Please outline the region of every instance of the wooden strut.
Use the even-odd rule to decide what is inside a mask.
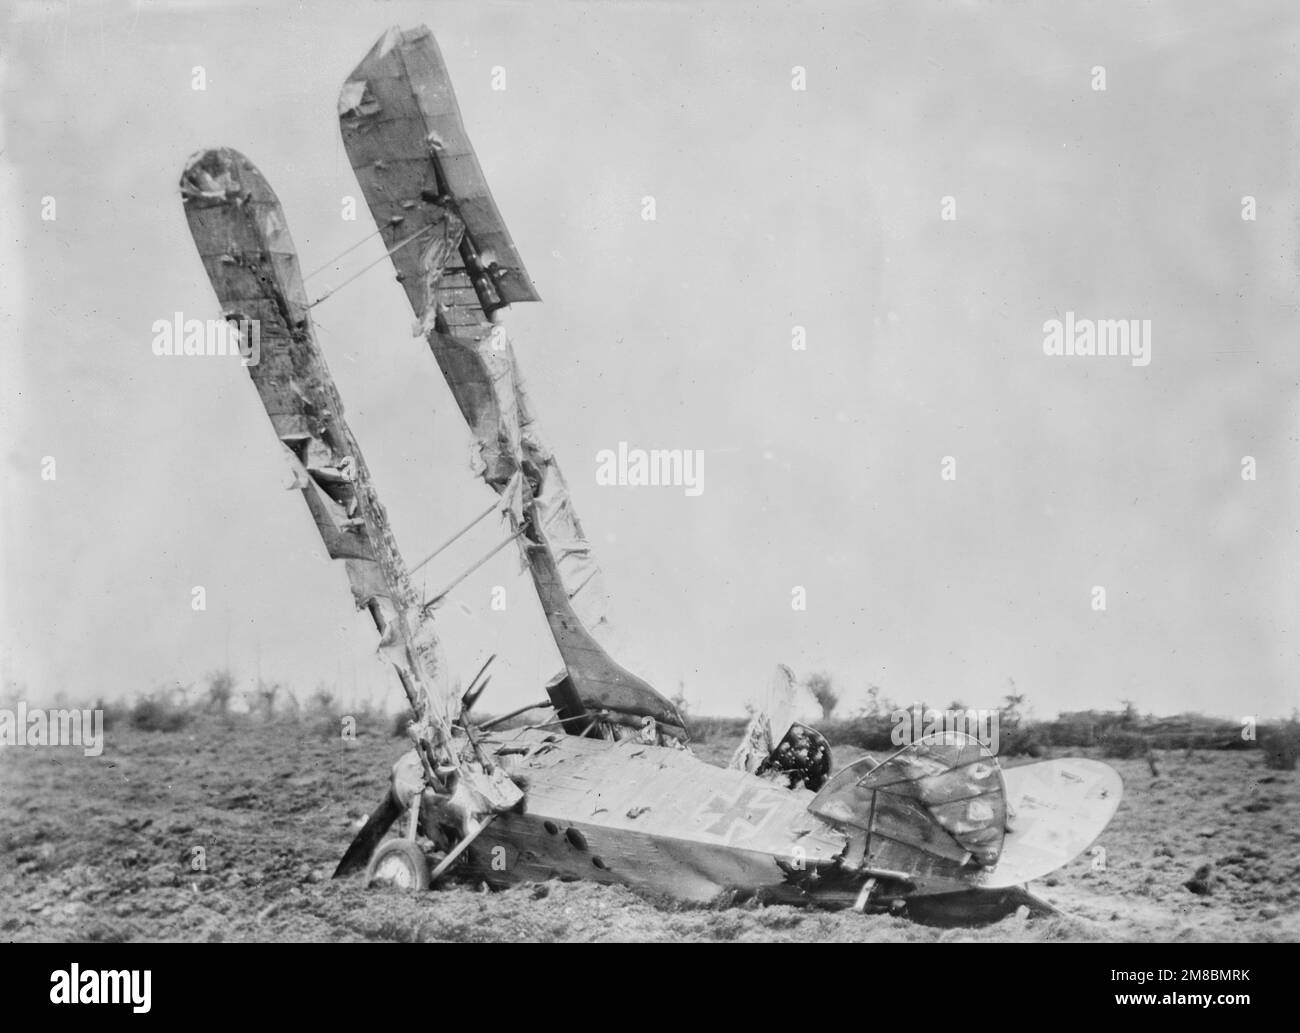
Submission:
[[[872,788],[863,854],[863,863],[868,862],[870,853],[871,839],[874,829],[874,818],[876,807],[877,797],[879,790]]]
[[[495,818],[496,814],[491,814],[472,832],[466,836],[449,851],[443,859],[433,870],[430,874],[430,884],[434,883],[469,846],[492,822]]]
[[[869,877],[863,884],[856,898],[852,908],[855,912],[860,914],[864,913],[877,883],[876,877]]]
[[[477,698],[475,691],[480,679],[492,663],[496,658],[497,654],[493,653],[488,658],[470,681],[469,686],[462,695],[462,704],[467,710],[469,706],[466,701],[470,699],[473,692],[474,694],[473,699]]]
[[[462,698],[462,713],[466,713],[474,707],[478,699],[490,684],[492,676],[488,676],[475,688],[472,695],[467,692]]]
[[[527,705],[486,721],[476,726],[479,731],[485,731],[531,710],[549,708],[553,705],[548,701],[543,701],[536,704]]]
[[[523,727],[517,730],[515,735],[508,743],[514,743],[527,731],[537,731],[556,726],[562,726],[564,731],[568,735],[568,723],[586,719],[589,715],[585,713],[568,717],[558,717],[553,720]],[[608,719],[608,711],[602,711],[592,720]],[[548,708],[553,708],[554,704],[549,702],[529,709]],[[503,721],[516,714],[509,714],[495,720]],[[479,731],[484,726],[478,726]]]

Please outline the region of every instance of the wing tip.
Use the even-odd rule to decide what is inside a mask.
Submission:
[[[179,180],[179,185],[183,198],[188,201],[223,201],[242,192],[242,175],[257,174],[256,168],[246,156],[236,149],[222,146],[204,148],[192,153],[185,162]]]
[[[392,25],[380,36],[367,55],[366,60],[381,58],[401,42],[404,34],[400,26]]]

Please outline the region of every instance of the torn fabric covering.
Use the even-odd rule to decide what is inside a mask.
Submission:
[[[418,228],[417,220],[437,206],[438,199],[450,196],[476,246],[495,260],[494,290],[505,304],[540,300],[499,212],[467,134],[442,56],[428,27],[423,26],[407,31],[394,27],[385,32],[349,77],[340,94],[339,117],[349,155],[378,226],[388,227],[393,217],[406,217],[405,226],[384,230],[387,246]],[[414,310],[423,313],[422,287],[419,278],[403,281]],[[428,158],[436,152],[441,168],[437,172]]]
[[[608,624],[608,603],[599,569],[573,505],[564,477],[531,412],[524,383],[516,362],[513,344],[505,327],[497,324],[478,348],[492,377],[501,423],[497,438],[507,443],[512,455],[527,461],[538,474],[535,496],[541,525],[575,614],[599,638]]]
[[[517,540],[570,679],[566,691],[587,713],[611,711],[633,719],[651,717],[679,739],[686,736],[680,714],[659,692],[614,662],[591,632],[606,635],[608,626],[602,580],[558,465],[533,418],[503,317],[511,302],[540,300],[494,203],[464,129],[445,64],[428,28],[387,31],[348,78],[340,98],[340,127],[346,151],[413,311],[474,438],[472,467],[499,495],[522,472],[521,501],[511,509],[523,533]],[[419,234],[420,246],[397,246]],[[455,251],[450,245],[462,228]]]
[[[344,418],[342,403],[314,338],[296,253],[274,191],[251,163],[232,149],[201,152],[188,161],[180,183],[186,214],[201,259],[224,310],[237,311],[259,321],[262,345],[261,361],[246,366],[289,461],[294,488],[302,492],[329,557],[344,560],[355,605],[369,610],[381,634],[380,655],[393,665],[418,714],[446,731],[458,708],[431,619],[423,615],[359,447]]]
[[[549,543],[562,580],[576,615],[597,638],[605,639],[608,626],[608,601],[601,572],[576,512],[565,479],[534,417],[525,384],[515,367],[514,385],[521,446],[534,467],[542,471],[539,490],[536,496],[543,531]],[[494,337],[498,334],[506,341],[504,350],[514,365],[514,350],[504,326],[495,326]]]
[[[764,694],[755,701],[755,709],[744,735],[729,764],[730,768],[756,773],[789,732],[795,721],[797,687],[793,671],[785,665],[778,665]]]
[[[578,618],[599,636],[608,627],[607,603],[600,571],[575,511],[564,478],[529,409],[508,331],[501,325],[493,325],[480,342],[432,332],[428,340],[474,437],[472,467],[499,493],[519,475],[525,460],[538,473],[536,497],[541,526],[550,544],[560,576]]]
[[[434,330],[439,309],[438,292],[444,272],[457,256],[464,233],[464,222],[451,210],[443,210],[441,225],[435,223],[427,236],[420,253],[420,266],[424,273],[421,284],[423,296],[423,308],[416,327],[416,333],[422,337]]]
[[[415,330],[426,337],[475,439],[470,467],[500,493],[525,460],[538,472],[538,502],[542,524],[576,615],[599,637],[608,628],[607,605],[599,570],[572,506],[565,481],[531,412],[508,331],[485,316],[485,301],[496,306],[539,299],[494,202],[464,127],[440,52],[428,28],[391,29],[381,37],[340,90],[339,115],[345,146],[371,211],[389,250],[414,234],[422,235],[413,245],[390,252],[416,317]]]

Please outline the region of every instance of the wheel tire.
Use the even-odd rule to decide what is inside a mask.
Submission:
[[[907,915],[918,924],[939,927],[977,927],[992,924],[1014,914],[1021,902],[1019,888],[989,890],[977,889],[913,898],[907,901]]]
[[[411,892],[428,890],[430,885],[428,860],[422,849],[413,841],[402,839],[390,839],[383,842],[374,852],[367,868],[366,886],[384,885]]]

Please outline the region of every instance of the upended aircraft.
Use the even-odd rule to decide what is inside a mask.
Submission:
[[[1123,789],[1112,768],[1086,759],[1056,759],[1003,769],[986,747],[960,732],[924,737],[881,761],[865,757],[832,774],[826,741],[793,719],[794,676],[781,666],[729,767],[710,765],[691,753],[685,721],[673,703],[613,660],[600,643],[605,623],[599,574],[555,456],[539,432],[504,317],[512,304],[540,300],[500,215],[464,129],[446,66],[429,29],[386,31],[343,84],[337,108],[344,146],[417,324],[472,434],[474,469],[496,494],[479,519],[497,518],[530,574],[563,666],[545,687],[547,716],[519,728],[473,715],[487,680],[480,671],[463,694],[453,686],[433,623],[439,598],[418,598],[316,339],[299,263],[279,200],[256,166],[231,148],[206,149],[188,159],[180,183],[185,215],[226,320],[260,327],[260,361],[246,365],[330,559],[343,560],[355,604],[374,619],[381,656],[393,667],[412,709],[412,749],[393,766],[389,789],[343,856],[335,873],[422,891],[447,876],[482,881],[494,887],[555,878],[619,884],[689,902],[744,899],[903,913],[920,920],[997,916],[1021,905],[1050,910],[1027,886],[1082,853],[1110,822]]]

